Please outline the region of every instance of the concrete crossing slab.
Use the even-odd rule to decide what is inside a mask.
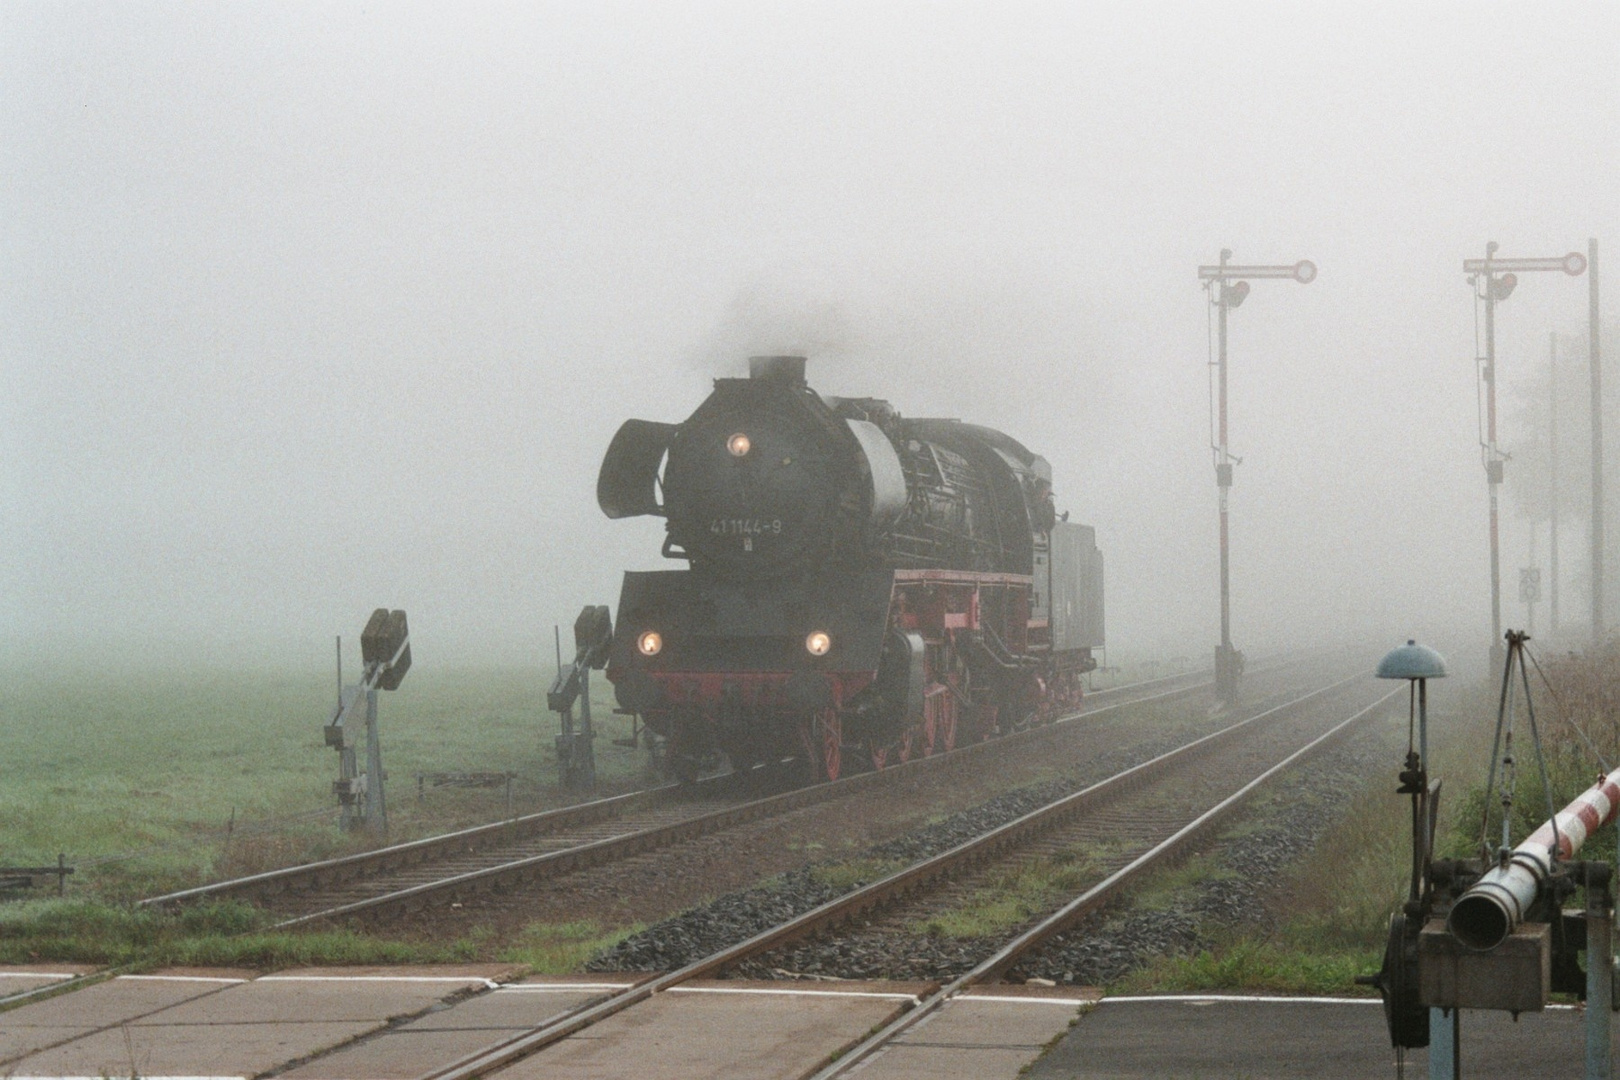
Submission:
[[[251,1077],[303,1057],[339,1046],[375,1028],[370,1022],[278,1022],[238,1024],[140,1025],[104,1030],[25,1058],[14,1066],[14,1077],[64,1078],[69,1077],[139,1077],[143,1080],[159,1080],[170,1077]]]
[[[911,1006],[927,984],[855,983],[786,984],[719,981],[694,983],[672,989],[494,1075],[506,1080],[707,1080],[798,1080],[815,1064],[858,1042],[867,1032]]]
[[[523,1029],[488,1029],[467,1028],[422,1032],[392,1031],[335,1049],[291,1070],[278,1074],[288,1080],[410,1080],[436,1068],[441,1068],[480,1051]]]
[[[407,1080],[448,1064],[595,999],[633,984],[629,981],[604,981],[597,977],[534,978],[461,1000],[318,1058],[285,1073],[286,1080]]]
[[[215,994],[246,981],[250,973],[233,971],[201,976],[189,971],[169,971],[137,976],[121,976],[59,996],[21,1006],[3,1013],[5,1029],[36,1027],[68,1028],[81,1027],[93,1029],[127,1023],[186,1001]]]
[[[422,1012],[449,995],[494,987],[489,971],[507,971],[486,966],[454,972],[440,970],[430,973],[397,970],[392,974],[372,969],[306,969],[263,976],[205,1000],[189,1002],[143,1018],[135,1023],[168,1025],[324,1022],[385,1022],[393,1018]]]
[[[1098,994],[1051,989],[1010,986],[985,988],[955,997],[923,1019],[862,1067],[861,1080],[1013,1080],[1054,1040],[1065,1033],[1086,1008],[1093,1006]]]
[[[608,983],[592,980],[561,982],[546,979],[501,986],[494,990],[429,1013],[403,1026],[398,1030],[419,1031],[439,1031],[469,1028],[527,1028],[588,1001],[603,997],[633,984],[629,982]]]
[[[387,1026],[390,1021],[426,1012],[447,999],[471,992],[486,992],[515,969],[510,965],[469,965],[419,968],[304,969],[250,979],[247,973],[173,970],[148,976],[128,976],[5,1013],[4,1072],[15,1076],[54,1077],[140,1076],[145,1077],[248,1077],[327,1052]]]
[[[907,1045],[890,1047],[869,1061],[858,1073],[860,1080],[1017,1080],[1019,1072],[1040,1054],[1040,1047],[998,1047],[976,1046],[968,1049],[944,1046]]]
[[[99,1029],[85,1026],[65,1027],[8,1027],[4,1016],[0,1016],[0,1075],[5,1075],[10,1063],[29,1055],[92,1033]]]
[[[1131,1080],[1172,1076],[1274,1080],[1307,1076],[1320,1080],[1336,1080],[1393,1075],[1395,1062],[1379,1000],[1242,998],[1213,996],[1102,1000],[1027,1075],[1033,1080]],[[1584,1074],[1584,1018],[1577,1009],[1563,1008],[1521,1015],[1516,1023],[1508,1014],[1465,1010],[1462,1017],[1462,1073],[1477,1080],[1518,1080],[1530,1076],[1579,1076]],[[1427,1050],[1407,1051],[1406,1076],[1427,1076]]]

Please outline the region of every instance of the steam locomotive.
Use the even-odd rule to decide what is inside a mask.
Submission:
[[[818,780],[926,756],[1047,719],[1076,705],[1104,633],[1102,564],[1093,529],[1056,514],[1048,462],[1001,432],[955,420],[903,418],[886,400],[823,397],[807,386],[803,356],[752,357],[749,378],[717,378],[712,395],[682,424],[627,420],[612,439],[598,478],[598,503],[610,519],[652,514],[666,518],[665,557],[687,560],[688,569],[625,573],[606,671],[620,706],[662,738],[671,771],[686,778],[722,753],[736,770],[795,758]]]

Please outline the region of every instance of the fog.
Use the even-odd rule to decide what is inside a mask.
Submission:
[[[615,603],[621,571],[660,567],[661,521],[606,521],[593,498],[599,457],[625,417],[680,421],[751,353],[804,351],[818,390],[889,398],[904,415],[958,417],[1004,429],[1052,461],[1059,507],[1094,525],[1106,555],[1110,657],[1206,655],[1217,639],[1216,495],[1209,446],[1209,308],[1195,273],[1228,246],[1239,263],[1317,263],[1316,282],[1260,281],[1231,322],[1233,636],[1240,648],[1416,637],[1483,651],[1490,634],[1486,489],[1476,436],[1475,305],[1460,265],[1496,239],[1504,256],[1561,255],[1598,236],[1620,281],[1620,9],[1613,5],[901,4],[198,5],[12,4],[0,8],[0,642],[7,657],[318,664],[380,604],[409,610],[417,665],[550,662],[551,628],[588,603]],[[1548,333],[1585,334],[1587,280],[1528,273],[1497,314],[1503,395],[1545,366]],[[1528,558],[1529,522],[1504,507],[1508,624],[1523,622],[1514,569]],[[1586,554],[1579,519],[1567,519],[1563,557],[1571,582]],[[1504,398],[1504,443],[1530,413]]]

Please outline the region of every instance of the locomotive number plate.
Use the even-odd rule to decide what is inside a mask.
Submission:
[[[780,519],[763,520],[757,519],[716,519],[711,523],[710,532],[716,535],[756,536],[761,535],[779,535],[782,531],[782,523]]]

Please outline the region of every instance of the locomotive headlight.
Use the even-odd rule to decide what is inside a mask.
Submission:
[[[661,651],[663,643],[661,635],[656,631],[649,630],[641,634],[637,639],[637,648],[643,655],[651,657],[656,655]]]
[[[735,457],[741,458],[747,455],[751,449],[751,440],[745,433],[735,433],[727,441],[727,450]]]
[[[809,634],[805,640],[805,646],[810,655],[819,657],[826,655],[830,649],[831,641],[829,635],[823,631],[816,631]]]

